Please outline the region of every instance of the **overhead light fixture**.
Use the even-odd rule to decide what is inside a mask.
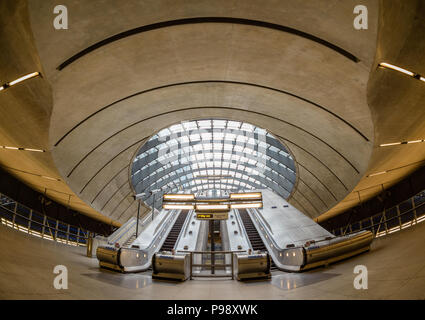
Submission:
[[[229,209],[229,205],[225,204],[211,204],[213,205],[207,204],[199,204],[197,205],[196,206],[196,211],[215,211],[213,212],[220,211],[228,211]]]
[[[176,204],[163,204],[163,209],[172,210],[174,209],[179,210],[192,210],[194,209],[194,205]]]
[[[26,80],[39,76],[41,76],[41,73],[39,72],[35,72],[28,74],[21,77],[17,79],[10,82],[6,83],[1,86],[0,87],[0,91],[4,90],[17,84]]]
[[[388,172],[386,171],[383,171],[379,172],[368,175],[368,177],[371,177],[384,174]]]
[[[232,204],[230,205],[231,209],[239,209],[256,208],[262,208],[263,206],[261,202],[258,202],[254,203],[238,203]]]
[[[164,194],[163,196],[163,200],[166,201],[190,201],[195,199],[195,198],[194,194]]]
[[[11,150],[27,151],[34,152],[46,152],[46,151],[41,149],[27,148],[20,147],[4,146],[0,146],[0,148]]]
[[[60,181],[60,179],[50,177],[41,175],[39,176],[45,179],[56,181]]]
[[[262,193],[260,192],[254,192],[252,193],[231,193],[230,195],[230,199],[233,200],[261,200],[262,198]]]
[[[25,151],[40,152],[46,152],[44,150],[36,149],[28,148],[24,148]]]
[[[418,80],[425,82],[425,77],[421,76],[421,75],[410,71],[400,67],[384,62],[380,63],[379,62],[378,66],[381,67],[394,70],[395,71],[397,71],[412,77]]]
[[[408,75],[413,77],[416,75],[412,72],[397,66],[384,62],[383,62],[378,65],[381,67],[382,67],[394,70]]]
[[[384,147],[389,146],[399,145],[403,143],[399,142],[394,142],[396,143],[392,143],[380,144],[380,147]]]
[[[423,139],[417,139],[419,140],[404,141],[400,142],[390,143],[381,144],[378,146],[382,147],[393,146],[397,145],[410,144],[425,142],[425,140]]]
[[[9,86],[12,86],[21,82],[35,77],[40,75],[40,73],[38,72],[34,72],[29,74],[28,74],[17,79],[8,83]]]

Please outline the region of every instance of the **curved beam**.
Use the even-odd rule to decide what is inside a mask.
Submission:
[[[290,154],[286,148],[280,141],[273,137],[266,134],[254,133],[246,131],[246,130],[230,128],[226,127],[227,128],[200,128],[187,130],[175,133],[175,137],[172,138],[176,139],[184,137],[188,137],[194,134],[208,133],[215,134],[213,133],[233,134],[241,136],[245,136],[259,140],[260,135],[264,140],[260,140],[271,146],[273,146],[284,151],[288,154]],[[161,141],[158,137],[154,139],[152,138],[144,144],[138,153],[137,157],[141,154],[152,148],[162,144],[166,143],[172,139],[168,139],[171,135],[164,136]],[[198,144],[202,139],[198,141],[192,141],[193,144]]]
[[[325,164],[318,158],[313,154],[307,150],[290,140],[285,138],[281,136],[276,135],[276,136],[285,141],[287,141],[294,145],[308,154],[318,161],[321,164],[340,182],[344,188],[348,191],[348,189],[347,187],[337,175]]]
[[[254,145],[245,143],[238,143],[238,141],[234,144],[229,140],[212,140],[209,143],[217,141],[218,143],[225,142],[226,145],[235,145],[247,148],[260,154],[256,156],[241,151],[237,151],[232,148],[232,150],[221,150],[216,149],[195,151],[191,150],[189,153],[183,152],[179,154],[174,154],[170,157],[166,159],[167,163],[170,163],[176,160],[188,159],[189,156],[199,154],[226,154],[242,156],[254,160],[258,162],[260,158],[264,159],[268,162],[271,161],[267,158],[273,159],[278,162],[284,167],[285,171],[280,173],[289,175],[288,178],[295,173],[296,169],[292,158],[288,158],[268,148],[263,154],[256,150]],[[156,151],[142,158],[140,158],[133,162],[132,171],[132,175],[133,175],[142,168],[153,161],[158,159],[159,150]],[[179,149],[180,150],[191,146],[190,142],[186,143],[180,144]],[[214,161],[213,157],[212,159],[201,160],[198,162],[209,161]],[[194,162],[191,159],[190,162]]]
[[[56,68],[60,71],[69,65],[85,55],[115,41],[137,34],[149,31],[167,27],[190,24],[211,23],[226,23],[246,25],[271,29],[281,31],[302,37],[327,47],[332,50],[340,54],[354,62],[357,63],[361,60],[344,49],[333,44],[325,40],[308,33],[289,27],[273,23],[249,19],[226,17],[200,17],[196,18],[189,18],[165,21],[151,24],[131,29],[112,36],[100,41],[77,53],[62,63]]]
[[[207,169],[197,169],[189,172],[187,171],[183,171],[171,177],[165,181],[165,185],[178,181],[181,185],[183,181],[179,178],[186,177],[192,174],[194,180],[207,180],[209,179],[204,179],[194,176],[194,173],[199,172],[206,170],[217,170],[221,168],[209,168]],[[244,170],[236,169],[229,168],[225,170],[241,174],[247,176],[252,177],[254,180],[259,182],[276,191],[272,184],[268,183],[267,179],[257,175],[248,175]],[[281,175],[277,173],[271,173],[272,177],[269,177],[270,173],[265,173],[264,176],[270,178],[274,182],[277,182],[273,179],[282,179]],[[249,179],[232,177],[227,180],[233,180],[242,181],[246,183]],[[284,184],[282,180],[283,184],[277,183],[277,185],[283,189],[289,194],[291,193],[291,190],[286,189]],[[138,187],[144,180],[139,180],[134,187],[137,193],[139,194]],[[160,173],[164,173],[158,177],[155,177],[155,181],[157,181],[169,173],[162,172]],[[159,187],[155,187],[159,182],[155,182],[148,185],[153,189],[157,189]],[[294,185],[289,181],[288,181],[292,187]],[[149,180],[144,182],[145,183],[149,183]],[[142,192],[147,189],[141,189]],[[190,179],[184,180],[186,181]]]
[[[366,141],[370,140],[357,128],[343,118],[324,107],[312,101],[287,91],[275,88],[248,82],[225,80],[201,80],[199,81],[193,81],[174,83],[156,87],[140,91],[115,101],[101,108],[83,119],[62,136],[54,145],[56,147],[73,131],[83,123],[99,113],[121,102],[142,94],[166,88],[193,84],[214,83],[218,83],[233,84],[251,86],[264,89],[269,90],[294,97],[310,104],[330,114],[347,125],[361,136]],[[101,143],[101,144],[112,137],[138,123],[137,122],[122,129],[109,137]],[[162,114],[159,114],[154,116],[143,119],[140,122],[151,119]],[[261,115],[268,116],[268,115],[260,113]],[[245,111],[249,112],[249,110],[242,109]],[[274,119],[281,120],[276,118]]]
[[[256,114],[274,119],[280,121],[284,123],[292,126],[308,134],[321,142],[327,146],[337,154],[349,164],[357,173],[361,172],[343,155],[337,150],[328,143],[314,134],[298,126],[276,117],[265,114],[255,111],[247,110],[239,108],[235,108],[215,106],[205,106],[203,107],[195,107],[179,109],[155,115],[138,121],[127,127],[119,131],[118,133],[132,126],[143,122],[147,120],[161,116],[184,111],[199,109],[219,109],[236,110]],[[108,138],[102,142],[88,153],[83,159],[86,159],[92,152],[110,138]],[[76,167],[75,166],[72,171],[68,174],[68,178],[69,177]],[[147,138],[145,137],[139,141]],[[83,161],[81,160],[79,164]]]
[[[127,168],[130,166],[128,165],[125,166],[125,167],[120,170],[105,184],[96,195],[92,200],[91,203],[92,205],[95,200],[103,191],[119,174]]]
[[[110,163],[116,158],[123,153],[132,147],[140,143],[147,139],[146,138],[142,138],[124,149],[117,154],[112,158],[107,161],[93,176],[89,179],[80,191],[79,193],[81,194],[93,179]]]
[[[283,177],[289,184],[294,185],[296,177],[295,173],[290,173],[289,171],[285,172],[280,171],[279,168],[275,166],[271,163],[266,165],[270,170],[275,172]],[[206,162],[209,160],[196,160],[190,162],[184,163],[180,163],[177,165],[171,165],[171,168],[180,168],[179,164],[183,168],[188,166],[192,163],[197,163],[197,164]],[[222,152],[226,154],[231,154],[242,155],[250,159],[256,160],[255,156],[251,159],[249,154],[245,154],[241,152],[225,150]],[[256,165],[252,165],[242,160],[240,164],[244,166],[244,167],[257,168]],[[233,163],[231,159],[223,159],[219,162],[228,163]],[[163,165],[157,164],[156,168],[165,166]],[[133,177],[140,173],[135,173],[131,175]],[[224,168],[224,170],[231,170],[231,168]],[[174,161],[170,159],[169,165]],[[136,185],[144,180],[139,180]],[[173,159],[179,159],[176,155]],[[212,163],[215,159],[211,159]],[[163,173],[166,174],[164,169]],[[266,163],[270,161],[266,160]],[[155,170],[149,173],[155,172]],[[167,169],[170,170],[172,169]],[[199,169],[202,170],[204,169]]]

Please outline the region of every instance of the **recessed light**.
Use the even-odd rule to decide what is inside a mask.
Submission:
[[[383,171],[379,172],[368,175],[368,177],[371,177],[384,174],[388,172],[386,171]]]
[[[4,90],[19,83],[32,78],[39,76],[41,76],[41,73],[37,72],[33,72],[33,73],[28,74],[21,77],[8,83],[2,84],[4,85],[0,86],[0,91]]]
[[[41,175],[40,177],[44,178],[49,180],[60,181],[60,179],[50,177]]]
[[[12,86],[21,82],[32,78],[40,75],[40,73],[38,72],[34,72],[29,74],[28,74],[17,79],[8,83],[9,86]]]
[[[27,151],[34,152],[40,152],[42,153],[46,151],[41,149],[27,148],[20,147],[4,146],[0,146],[0,148],[11,150]]]
[[[381,144],[378,146],[383,147],[392,146],[396,145],[411,144],[416,143],[420,143],[425,141],[424,139],[419,139],[417,140],[406,141],[391,143]]]
[[[379,66],[390,69],[401,72],[402,73],[406,74],[413,77],[415,74],[412,72],[402,68],[388,63],[383,62],[379,64]]]
[[[394,142],[396,143],[392,143],[380,144],[380,147],[391,146],[403,144],[400,142]]]

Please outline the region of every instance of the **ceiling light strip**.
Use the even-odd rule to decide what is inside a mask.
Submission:
[[[0,87],[0,91],[4,90],[17,84],[22,82],[33,78],[38,76],[42,76],[40,72],[34,72],[20,77],[19,78],[4,84]]]
[[[367,176],[367,177],[371,177],[384,174],[388,172],[386,171],[382,171],[380,172],[374,173]]]
[[[20,147],[4,146],[0,146],[0,148],[11,150],[26,151],[34,152],[38,152],[42,153],[47,151],[41,149],[27,148]]]
[[[192,210],[194,209],[194,205],[178,204],[163,204],[163,209],[172,210]]]
[[[166,201],[187,201],[194,200],[195,198],[194,194],[164,194],[163,196],[163,200]]]
[[[378,146],[382,147],[393,146],[397,145],[410,144],[425,142],[425,139],[420,139],[416,140],[406,141],[390,143],[381,144]]]
[[[382,62],[378,64],[378,67],[380,67],[393,70],[407,75],[418,80],[423,81],[425,82],[425,78],[419,74],[391,64],[384,62]]]

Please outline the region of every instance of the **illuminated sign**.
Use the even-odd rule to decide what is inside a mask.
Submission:
[[[227,212],[223,213],[224,212],[220,212],[216,213],[197,213],[196,218],[199,220],[227,220],[228,218],[228,214]]]

